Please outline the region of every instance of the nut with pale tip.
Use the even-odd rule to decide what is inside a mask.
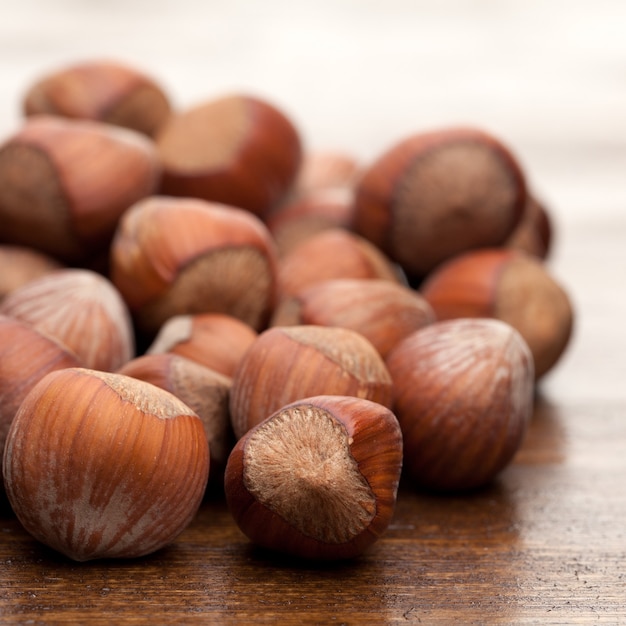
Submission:
[[[3,462],[4,481],[8,499],[22,526],[38,541],[76,561],[112,558],[134,558],[152,553],[171,543],[193,519],[202,501],[209,473],[209,449],[201,420],[190,408],[172,394],[149,383],[123,375],[79,368],[66,368],[46,375],[30,391],[20,406],[8,433]]]
[[[246,432],[280,407],[296,400],[314,395],[341,395],[365,398],[390,407],[392,400],[392,382],[384,361],[372,344],[358,332],[343,328],[308,325],[274,327],[262,332],[246,352],[234,374],[230,397],[230,412],[235,435],[238,439]]]
[[[337,560],[357,557],[375,543],[389,526],[394,512],[402,464],[402,435],[396,418],[389,409],[371,401],[353,397],[323,396],[303,399],[280,408],[239,440],[229,457],[225,475],[225,492],[230,511],[239,527],[256,545],[300,558],[320,560]]]

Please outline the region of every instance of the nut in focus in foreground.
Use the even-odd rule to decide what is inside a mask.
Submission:
[[[304,399],[283,407],[240,439],[229,457],[225,478],[225,491],[229,507],[239,527],[255,544],[295,556],[313,559],[343,559],[355,557],[375,542],[388,526],[393,516],[402,464],[402,436],[397,420],[390,410],[374,402],[352,397],[323,396]]]
[[[41,542],[77,561],[105,558],[126,558],[146,555],[172,542],[193,518],[201,502],[208,478],[209,450],[202,423],[195,413],[173,395],[148,383],[122,375],[78,368],[68,368],[48,374],[29,392],[12,423],[7,439],[3,462],[4,479],[8,499],[23,527]]]
[[[533,411],[533,360],[529,348],[518,332],[506,323],[491,319],[460,319],[434,323],[412,334],[397,345],[386,360],[394,385],[394,409],[403,433],[406,472],[414,484],[429,490],[456,491],[481,487],[489,482],[509,463],[520,446]]]

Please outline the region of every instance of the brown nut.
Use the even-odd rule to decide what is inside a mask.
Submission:
[[[262,221],[247,211],[198,199],[154,196],[138,203],[128,210],[121,221],[111,247],[111,279],[124,297],[140,329],[147,334],[155,334],[166,321],[176,315],[214,312],[228,314],[259,330],[266,325],[275,305],[276,293],[276,255],[270,235]]]
[[[54,338],[69,348],[76,356],[83,367],[105,371],[114,371],[135,355],[134,332],[129,311],[122,297],[110,281],[102,275],[86,269],[65,268],[32,281],[15,290],[0,303],[0,313],[28,323],[39,331]]]
[[[386,408],[371,401],[351,397],[323,396],[304,399],[282,408],[240,439],[229,457],[225,477],[225,490],[228,504],[238,526],[255,544],[295,556],[311,559],[344,559],[356,557],[377,541],[392,520],[402,463],[402,436],[395,416]]]
[[[524,212],[521,220],[518,225],[505,243],[506,247],[520,250],[544,260],[548,257],[552,247],[554,236],[554,227],[552,218],[545,204],[532,196],[528,196]]]
[[[352,221],[353,205],[351,195],[332,191],[324,191],[310,192],[302,197],[298,197],[281,205],[266,218],[265,222],[275,241],[278,252],[282,256],[286,255],[304,241],[317,234],[329,229],[339,228],[348,229]]]
[[[461,317],[491,317],[505,321],[518,330],[529,346],[535,362],[535,375],[538,380],[558,362],[569,342],[573,328],[574,316],[573,307],[568,294],[540,260],[524,252],[508,249],[486,249],[466,253],[444,264],[430,275],[420,287],[420,291],[433,308],[438,319],[442,320]]]
[[[189,315],[178,315],[166,320],[152,343],[147,350],[147,354],[171,353],[185,357],[227,376],[232,377],[237,366],[244,353],[255,340],[258,333],[247,324],[229,315],[214,313]]]
[[[520,166],[507,148],[497,139],[477,129],[453,128],[413,135],[393,146],[366,169],[356,188],[353,229],[380,248],[410,275],[420,277],[425,275],[441,262],[468,249],[502,245],[512,232],[521,218],[526,200],[526,187]]]
[[[130,558],[149,554],[172,542],[193,518],[202,500],[208,478],[209,460],[208,445],[201,421],[193,411],[173,395],[148,383],[123,375],[76,368],[68,368],[48,374],[29,392],[14,419],[7,438],[3,468],[8,499],[20,522],[37,540],[77,561],[107,558]]]
[[[283,301],[276,310],[271,322],[273,326],[306,325],[336,326],[353,330],[359,333],[371,342],[383,358],[405,336],[435,321],[435,315],[429,303],[416,291],[406,286],[382,279],[337,279],[319,282]]]
[[[170,102],[162,87],[141,71],[126,64],[107,60],[91,60],[57,69],[38,79],[30,87],[24,96],[23,109],[26,115],[48,114],[71,118],[89,119],[126,127],[151,136],[165,123],[171,112]]]
[[[230,412],[236,439],[282,406],[302,398],[317,395],[336,395],[353,396],[368,399],[387,406],[391,405],[391,380],[383,360],[369,341],[355,331],[339,328],[303,325],[305,326],[275,327],[262,332],[243,357],[234,375],[230,398]]]
[[[300,165],[302,148],[298,131],[290,120],[273,105],[261,99],[246,95],[236,94],[218,98],[201,104],[172,116],[158,134],[156,140],[164,171],[161,194],[194,197],[235,206],[248,210],[259,216],[265,215],[285,197],[295,179]]]
[[[305,196],[323,191],[347,191],[349,196],[360,174],[361,166],[357,158],[347,152],[338,150],[319,150],[305,153],[302,162],[299,172],[294,185],[293,192],[296,197]]]
[[[520,446],[533,410],[533,361],[528,347],[517,331],[502,321],[490,319],[460,319],[438,322],[414,333],[399,343],[386,360],[394,385],[394,410],[400,424],[404,439],[404,468],[414,485],[433,490],[464,490],[484,486],[507,466]]]
[[[342,228],[331,228],[312,236],[300,244],[279,260],[278,278],[281,297],[288,297],[318,282],[340,278],[352,278],[364,279],[377,278],[400,283],[402,279],[401,273],[382,252],[365,239]]]
[[[17,410],[30,389],[43,377],[54,370],[80,366],[79,360],[69,349],[52,338],[41,333],[29,325],[16,319],[0,315],[0,456],[3,451],[8,430]]]
[[[209,446],[210,456],[210,464],[209,479],[212,486],[223,485],[223,473],[228,456],[235,442],[231,426],[228,407],[230,390],[232,382],[230,378],[202,365],[177,354],[151,354],[137,357],[128,362],[117,372],[153,384],[173,394],[195,412],[201,419]]]
[[[82,263],[106,250],[122,213],[135,202],[155,191],[159,183],[160,167],[152,141],[139,133],[93,121],[71,120],[49,116],[36,116],[28,119],[20,130],[0,146],[0,220],[2,224],[1,238],[4,242],[32,247],[68,263]]]
[[[32,280],[48,274],[63,267],[56,259],[33,248],[6,244],[0,244],[0,266],[2,270],[0,274],[0,303],[7,294]]]

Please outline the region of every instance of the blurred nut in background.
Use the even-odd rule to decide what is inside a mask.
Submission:
[[[141,71],[125,63],[103,60],[91,60],[57,69],[38,79],[30,86],[23,99],[23,111],[28,116],[43,114],[57,115],[63,117],[95,120],[132,129],[150,136],[154,135],[171,114],[171,106],[168,97],[161,86]]]
[[[502,245],[514,230],[522,216],[526,200],[526,187],[523,173],[516,159],[501,141],[480,130],[468,128],[452,128],[412,135],[392,147],[366,168],[356,187],[354,230],[374,243],[401,266],[411,276],[422,277],[446,259],[472,248]]]
[[[337,326],[353,330],[366,337],[384,358],[400,339],[417,330],[435,321],[435,315],[429,303],[416,291],[406,286],[386,280],[378,279],[336,279],[317,283],[284,300],[278,307],[272,319],[272,326],[305,325]]]
[[[107,249],[120,217],[129,206],[156,190],[159,183],[160,167],[153,143],[146,137],[136,132],[93,121],[71,120],[49,116],[35,116],[28,119],[21,129],[0,146],[0,238],[3,242],[33,247],[67,263],[81,263]]]
[[[48,274],[64,266],[56,260],[48,255],[28,247],[5,244],[0,244],[0,302],[8,293],[34,279]]]
[[[282,298],[293,295],[314,284],[326,280],[341,278],[374,279],[383,279],[395,282],[401,282],[403,278],[400,270],[376,247],[363,237],[341,228],[331,228],[323,231],[305,240],[280,259],[278,273],[280,294]]]
[[[147,334],[155,334],[168,319],[176,315],[214,312],[228,314],[257,329],[265,327],[275,306],[277,282],[276,255],[271,236],[260,219],[245,210],[193,198],[154,196],[138,203],[128,210],[121,221],[111,246],[111,279],[126,301],[140,329]]]
[[[432,273],[420,287],[420,291],[433,308],[438,319],[442,320],[462,317],[488,317],[500,319],[510,324],[520,333],[530,347],[535,363],[535,375],[538,380],[555,366],[569,343],[573,328],[574,316],[573,306],[568,294],[543,263],[535,257],[520,251],[508,249],[486,249],[466,253],[448,261]]]
[[[264,216],[284,198],[293,184],[299,170],[302,154],[301,139],[295,125],[275,106],[261,99],[246,95],[230,95],[203,103],[173,115],[157,135],[156,141],[164,172],[161,193],[168,195],[194,197],[235,206],[248,210],[259,216]]]

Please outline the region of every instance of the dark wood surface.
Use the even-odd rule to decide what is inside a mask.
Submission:
[[[207,623],[222,624],[273,623],[306,624],[552,623],[557,624],[626,623],[626,397],[623,390],[626,298],[615,281],[626,276],[625,221],[592,221],[563,230],[551,266],[570,290],[577,307],[577,330],[564,359],[540,386],[530,431],[513,464],[487,489],[464,496],[435,496],[417,492],[405,483],[401,487],[395,517],[386,535],[362,557],[350,563],[316,566],[274,556],[253,548],[233,523],[220,497],[205,501],[196,519],[172,546],[149,557],[126,562],[72,563],[38,544],[25,533],[5,505],[0,516],[0,624],[80,624]]]

